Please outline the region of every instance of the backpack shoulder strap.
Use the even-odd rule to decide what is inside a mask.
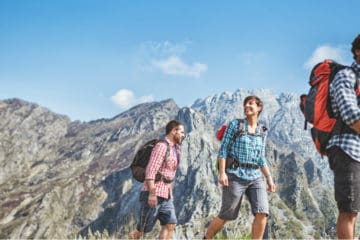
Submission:
[[[157,144],[160,143],[166,143],[167,149],[164,159],[163,163],[169,158],[170,154],[170,144],[164,139],[160,139],[162,140],[158,140]]]
[[[244,119],[238,119],[238,128],[237,137],[241,135],[246,135],[245,127],[245,123]],[[269,129],[264,125],[260,124],[260,129],[261,131],[260,135],[263,139],[266,135],[266,131]]]
[[[265,138],[266,134],[266,133],[268,129],[266,126],[262,125],[260,126],[261,128],[261,134],[260,134],[262,138]]]
[[[237,138],[239,136],[245,134],[245,124],[244,119],[237,119],[238,123],[238,129],[236,133],[235,132]]]
[[[155,177],[155,182],[158,181],[162,181],[164,179],[162,174],[160,170],[165,164],[170,155],[170,145],[165,139],[161,139],[155,144],[162,143],[166,143],[167,147],[166,153],[164,159],[162,161],[161,167],[160,167],[158,172],[157,173]]]
[[[235,134],[233,138],[235,138],[234,140],[238,137],[242,135],[246,135],[245,124],[245,123],[244,119],[237,119],[238,121],[238,130]],[[264,137],[266,133],[266,131],[269,129],[264,125],[260,125],[261,133],[261,137]]]
[[[237,138],[240,136],[245,134],[245,126],[244,119],[237,119],[238,127],[237,131],[235,133],[232,137],[227,147],[228,151],[230,151],[232,146]]]

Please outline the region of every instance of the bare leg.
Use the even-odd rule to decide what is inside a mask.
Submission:
[[[139,230],[136,230],[132,231],[129,235],[129,239],[139,239],[143,236],[143,232],[137,231]]]
[[[205,238],[208,239],[212,239],[223,227],[226,222],[226,220],[224,220],[218,217],[216,217],[210,224],[205,235]]]
[[[170,239],[172,236],[174,230],[176,226],[176,224],[165,224],[167,225],[163,225],[161,228],[159,239]]]
[[[340,212],[338,217],[337,224],[337,235],[338,239],[354,239],[354,231],[357,214],[358,213],[348,213]]]
[[[266,222],[267,218],[265,213],[256,213],[253,221],[252,228],[252,239],[262,239],[263,237],[264,232],[266,224]]]

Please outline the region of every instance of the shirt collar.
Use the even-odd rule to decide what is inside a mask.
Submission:
[[[260,130],[260,126],[259,122],[257,122],[257,126],[255,130],[256,135],[257,134],[261,132]],[[244,120],[246,128],[245,130],[248,130],[248,122],[246,118],[244,118],[245,122]]]
[[[172,147],[176,145],[171,141],[170,140],[166,135],[165,139],[169,144],[170,147]]]

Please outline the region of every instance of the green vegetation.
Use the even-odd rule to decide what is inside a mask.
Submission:
[[[295,222],[292,218],[290,221],[286,222],[285,221],[285,226],[288,231],[289,235],[284,238],[288,238],[303,239],[304,237],[303,233],[302,235],[303,229],[303,228],[300,222],[296,221]]]
[[[98,231],[97,230],[94,234],[91,229],[90,227],[86,236],[78,236],[74,239],[84,240],[82,239],[115,239],[115,237],[110,237],[108,231],[105,229],[102,233]]]

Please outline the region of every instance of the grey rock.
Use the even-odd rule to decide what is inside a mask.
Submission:
[[[269,233],[271,238],[317,238],[334,237],[334,225],[336,217],[336,207],[332,197],[331,172],[328,167],[326,159],[322,159],[315,151],[309,132],[303,130],[303,118],[298,108],[298,96],[294,94],[284,94],[276,95],[267,90],[246,91],[239,89],[233,93],[227,92],[198,100],[190,107],[179,108],[173,100],[141,104],[110,119],[101,119],[89,122],[70,121],[68,117],[56,114],[43,107],[17,99],[0,101],[0,206],[0,238],[70,238],[80,235],[85,236],[89,230],[102,232],[106,229],[112,235],[118,238],[126,238],[128,233],[134,229],[140,189],[141,185],[132,178],[128,167],[137,149],[148,140],[164,136],[164,126],[170,119],[177,119],[184,122],[187,135],[181,146],[182,156],[174,185],[174,201],[179,222],[174,235],[175,239],[202,238],[209,223],[218,213],[221,203],[221,187],[217,182],[216,158],[220,143],[215,138],[216,129],[222,124],[228,122],[232,119],[242,117],[242,101],[248,94],[255,94],[262,98],[265,104],[260,121],[269,127],[267,150],[266,155],[273,175],[278,188],[276,193],[269,195],[270,200]],[[228,223],[221,233],[229,238],[245,236],[250,232],[252,217],[249,203],[244,199],[239,216],[236,220]],[[154,231],[145,236],[150,238],[157,237],[160,228],[158,224]]]

